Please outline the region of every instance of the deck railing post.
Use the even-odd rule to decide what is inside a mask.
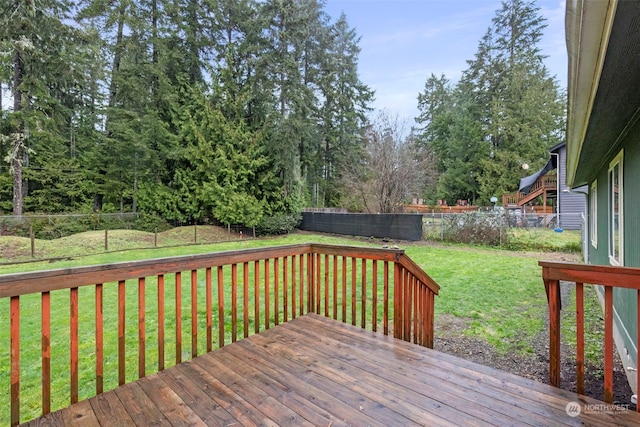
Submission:
[[[13,296],[10,300],[10,357],[11,371],[10,375],[11,389],[10,393],[11,397],[11,426],[17,426],[20,422],[20,296]]]
[[[426,273],[400,250],[307,244],[273,248],[230,251],[224,253],[177,257],[171,259],[135,261],[118,265],[73,268],[62,273],[55,271],[0,276],[0,298],[10,298],[10,398],[11,426],[20,424],[20,389],[33,386],[21,381],[21,353],[32,353],[20,340],[20,295],[41,294],[41,345],[39,350],[42,362],[41,382],[43,415],[51,411],[52,396],[60,391],[52,392],[50,363],[53,338],[63,332],[51,330],[51,304],[50,291],[69,290],[70,297],[64,315],[69,317],[68,340],[68,380],[71,404],[80,400],[80,363],[86,351],[80,332],[86,330],[87,309],[93,311],[95,325],[93,349],[95,353],[95,396],[104,392],[105,370],[112,367],[104,361],[116,357],[114,369],[118,385],[124,385],[133,366],[126,366],[133,352],[137,353],[138,378],[146,377],[148,369],[147,333],[154,328],[146,323],[156,321],[147,317],[156,307],[147,307],[148,283],[157,283],[157,371],[165,370],[166,345],[175,339],[175,365],[183,362],[183,321],[191,323],[191,358],[197,357],[199,351],[198,334],[206,331],[206,350],[211,351],[215,345],[214,329],[217,325],[217,347],[225,346],[227,321],[226,309],[230,311],[231,341],[236,341],[241,304],[244,337],[248,337],[251,311],[255,314],[255,334],[306,312],[332,317],[376,332],[380,313],[384,312],[381,326],[385,335],[392,329],[396,338],[432,346],[433,298],[439,288]],[[91,310],[79,288],[95,285],[95,308]],[[191,272],[190,300],[183,301],[182,272]],[[174,287],[165,300],[165,277],[174,276]],[[103,324],[113,317],[114,336],[105,333]],[[242,299],[239,294],[238,264],[242,264]],[[206,313],[199,312],[200,299],[205,299]],[[202,273],[205,281],[203,294],[198,288]],[[251,280],[255,294],[252,308],[250,302]],[[130,346],[126,336],[135,341],[137,334],[137,343]],[[389,270],[392,262],[394,266],[393,279]],[[383,293],[383,301],[378,300],[378,292]],[[167,312],[172,312],[171,319],[164,317]],[[104,354],[113,347],[113,355]],[[127,313],[133,303],[133,313]],[[213,283],[217,276],[217,290]],[[217,310],[213,305],[217,298]]]
[[[549,351],[549,374],[550,384],[557,387],[561,386],[560,385],[560,334],[561,302],[559,281],[547,279],[544,273],[544,281],[547,294],[549,310],[549,338],[550,342]]]

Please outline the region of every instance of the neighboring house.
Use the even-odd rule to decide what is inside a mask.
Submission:
[[[587,186],[580,187],[573,190],[567,185],[566,178],[567,167],[566,166],[567,154],[566,143],[562,143],[550,148],[550,155],[557,157],[558,168],[557,173],[557,179],[559,191],[558,193],[557,210],[560,215],[558,224],[560,228],[569,229],[581,229],[586,211],[586,199],[585,194],[588,190]]]
[[[527,212],[534,212],[542,218],[543,223],[547,225],[551,224],[564,229],[581,229],[586,207],[586,201],[585,197],[586,187],[571,190],[566,184],[566,143],[560,143],[549,149],[550,159],[544,167],[533,174],[521,179],[518,192],[503,195],[503,206],[512,209],[522,208]],[[556,199],[555,208],[551,212],[551,207],[547,206],[550,199]],[[541,206],[534,206],[539,199],[543,200]]]
[[[640,31],[640,1],[593,0],[568,0],[566,18],[567,43],[569,60],[567,138],[567,185],[572,188],[588,185],[588,234],[586,258],[590,264],[640,267]],[[614,289],[614,332],[619,352],[625,366],[638,367],[638,350],[634,342],[637,330],[636,290]]]

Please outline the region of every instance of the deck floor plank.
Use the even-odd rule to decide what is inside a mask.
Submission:
[[[333,418],[329,421],[332,425],[340,425],[344,423],[348,425],[381,425],[377,420],[359,411],[354,411],[354,407],[345,401],[340,390],[329,393],[309,382],[305,375],[297,375],[285,364],[286,368],[283,369],[283,364],[275,364],[273,354],[262,354],[254,348],[248,340],[243,340],[236,346],[229,346],[224,349],[238,358],[242,358],[253,365],[260,366],[261,370],[279,381],[287,387],[291,394],[299,396],[302,401],[307,401],[309,405],[317,406],[330,413]]]
[[[29,426],[95,425],[252,426],[302,426],[306,425],[340,427],[350,425],[384,426],[389,425],[469,426],[500,425],[545,425],[640,426],[640,414],[630,411],[584,411],[577,417],[568,416],[565,409],[568,403],[603,405],[602,402],[439,352],[312,314],[303,316],[186,362],[29,422]]]
[[[386,425],[402,417],[405,422],[418,424],[427,423],[431,424],[445,420],[453,425],[495,425],[495,423],[486,422],[453,409],[441,400],[439,391],[435,390],[437,398],[419,397],[409,388],[381,380],[378,373],[369,373],[356,366],[339,362],[318,351],[319,341],[306,341],[303,336],[294,338],[288,330],[286,336],[278,335],[265,342],[262,337],[257,337],[255,342],[268,346],[274,354],[280,355],[279,361],[288,360],[294,363],[303,363],[298,370],[313,369],[318,377],[322,377],[329,388],[336,387],[354,392],[362,397],[359,404],[362,411]],[[278,346],[278,339],[288,343]],[[304,353],[299,352],[297,348],[304,349]]]
[[[272,421],[275,425],[284,426],[303,426],[314,427],[311,423],[301,417],[289,408],[262,390],[256,387],[248,380],[233,369],[229,369],[216,355],[209,354],[201,357],[201,360],[211,369],[215,370],[217,379],[235,391],[239,395],[247,401],[252,403],[255,407],[267,417],[264,422]]]
[[[205,427],[206,425],[202,420],[180,397],[170,386],[163,381],[160,374],[157,373],[150,376],[142,378],[138,382],[147,395],[157,407],[162,409],[164,415],[167,419],[169,424],[173,426],[200,426]]]
[[[102,420],[100,425],[111,426],[136,426],[128,411],[118,397],[116,393],[103,393],[89,399],[89,402],[94,413],[97,419]]]
[[[139,425],[143,423],[150,426],[165,425],[168,421],[161,411],[153,402],[137,382],[133,382],[124,385],[114,390],[115,393],[126,408],[128,408],[128,412],[135,425]]]
[[[350,406],[352,411],[359,411],[376,420],[376,425],[388,426],[392,425],[400,419],[407,420],[382,402],[373,398],[370,393],[363,393],[360,380],[351,376],[346,372],[337,375],[328,372],[312,358],[303,354],[295,360],[287,358],[283,347],[279,347],[270,339],[267,343],[269,347],[266,357],[270,356],[275,364],[279,366],[281,370],[286,370],[303,378],[307,384],[321,389],[327,393],[333,394]],[[249,347],[250,351],[257,351],[263,337],[258,336],[252,341],[257,344]],[[377,390],[376,395],[380,394],[383,390]]]
[[[404,384],[426,396],[437,396],[457,411],[461,411],[493,424],[503,424],[527,418],[530,425],[548,425],[552,421],[556,424],[558,417],[566,413],[563,406],[562,411],[542,407],[538,413],[539,419],[531,417],[532,405],[525,408],[518,406],[512,397],[508,396],[503,400],[500,394],[505,383],[489,384],[478,375],[466,376],[454,366],[447,370],[440,369],[441,363],[429,363],[430,357],[420,359],[405,357],[405,353],[397,347],[392,358],[378,356],[380,350],[380,346],[371,346],[368,341],[356,339],[358,335],[350,335],[348,329],[338,328],[331,328],[327,325],[322,325],[326,328],[330,328],[333,333],[313,338],[327,344],[321,348],[333,354],[335,358],[349,362],[357,356],[368,363],[361,364],[363,368],[397,384]],[[297,323],[288,329],[299,334],[300,340],[313,335],[314,324],[307,325]],[[417,364],[429,364],[429,369],[426,376]],[[437,383],[433,381],[434,373],[439,374]],[[408,347],[406,354],[410,355],[414,354]]]
[[[159,374],[165,382],[202,420],[208,427],[221,427],[235,422],[235,418],[224,409],[201,388],[189,379],[196,373],[194,372],[181,369],[170,369]]]
[[[337,427],[341,424],[332,415],[313,403],[307,398],[302,397],[298,393],[294,393],[287,383],[283,381],[280,374],[276,373],[272,376],[267,366],[263,363],[259,364],[260,365],[248,363],[246,354],[239,356],[235,355],[230,351],[220,352],[216,355],[221,361],[229,366],[233,365],[236,372],[246,378],[251,382],[254,387],[259,388],[284,405],[315,426],[325,426],[330,424]],[[227,349],[232,348],[237,346],[228,346]]]
[[[335,355],[333,360],[328,359],[326,363],[338,371],[346,369],[345,364],[355,363],[358,370],[356,377],[363,378],[363,383],[376,388],[385,387],[386,393],[393,393],[396,398],[404,400],[419,408],[424,407],[427,401],[432,400],[431,396],[436,396],[437,409],[432,415],[453,421],[460,425],[506,425],[513,424],[526,415],[525,411],[519,411],[511,405],[496,405],[492,393],[484,394],[471,389],[460,394],[460,388],[451,386],[445,382],[434,384],[433,380],[417,372],[413,366],[395,358],[383,357],[379,349],[369,349],[365,350],[349,345],[349,336],[339,335],[326,340],[323,336],[322,346],[316,344],[314,349],[317,359],[327,359],[330,353]],[[405,407],[405,416],[415,422],[421,422],[428,415]],[[307,346],[313,345],[304,329],[296,331],[290,327],[291,332],[298,333],[298,339]],[[487,408],[488,402],[492,403],[491,408]]]
[[[568,402],[577,402],[582,405],[589,404],[599,405],[603,402],[526,378],[506,373],[491,367],[422,347],[418,349],[408,343],[396,340],[389,336],[381,336],[369,331],[359,331],[348,325],[338,322],[328,322],[314,315],[305,316],[295,324],[296,328],[303,327],[307,330],[318,326],[317,322],[308,322],[310,317],[323,323],[321,327],[325,330],[319,338],[324,339],[329,338],[336,333],[345,333],[359,341],[364,348],[375,349],[381,346],[393,351],[394,357],[406,357],[411,364],[427,378],[434,377],[442,379],[441,385],[451,381],[461,387],[461,391],[477,389],[480,383],[491,384],[494,390],[493,399],[502,400],[515,406],[523,407],[532,413],[530,418],[539,415],[553,419],[553,425],[590,425],[598,426],[611,425],[623,425],[629,418],[639,420],[629,425],[640,425],[640,414],[630,411],[615,414],[603,412],[584,413],[574,418],[566,416],[566,406]],[[376,337],[376,345],[372,347],[370,337]]]

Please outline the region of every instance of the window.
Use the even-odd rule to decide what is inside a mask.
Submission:
[[[609,260],[612,265],[623,265],[623,193],[623,152],[622,150],[610,164],[608,174],[608,183],[609,187],[608,196],[608,207],[609,213],[608,217],[609,223]]]
[[[597,180],[591,184],[589,198],[589,232],[591,243],[594,248],[597,248]]]

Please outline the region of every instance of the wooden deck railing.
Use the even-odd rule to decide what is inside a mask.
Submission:
[[[525,194],[518,191],[514,193],[503,194],[503,207],[516,206],[521,206],[536,197],[540,195],[542,191],[557,191],[557,174],[545,175],[537,179],[534,184],[530,187],[529,192]]]
[[[560,386],[561,346],[561,303],[560,280],[575,284],[576,316],[576,383],[577,393],[584,394],[585,368],[584,309],[584,284],[600,285],[603,287],[604,303],[604,402],[613,403],[613,367],[614,353],[613,320],[614,316],[613,299],[614,288],[621,288],[635,290],[636,307],[640,307],[640,268],[632,268],[539,261],[549,304],[550,353],[549,358],[550,364],[549,377],[551,385]],[[640,390],[640,375],[636,375],[637,379],[636,390]],[[640,335],[640,316],[638,316],[636,329]],[[635,336],[637,349],[640,342],[640,336]]]
[[[216,348],[308,312],[312,312],[387,334],[428,347],[433,347],[434,296],[438,293],[439,286],[401,250],[309,244],[252,249],[18,274],[0,275],[0,308],[8,308],[10,315],[10,390],[1,394],[10,396],[10,413],[4,421],[16,426],[21,420],[21,407],[40,407],[43,414],[131,381]],[[23,394],[41,396],[41,402],[20,402]],[[29,323],[29,334],[21,333],[21,323]],[[61,390],[69,390],[68,401],[61,397]]]

